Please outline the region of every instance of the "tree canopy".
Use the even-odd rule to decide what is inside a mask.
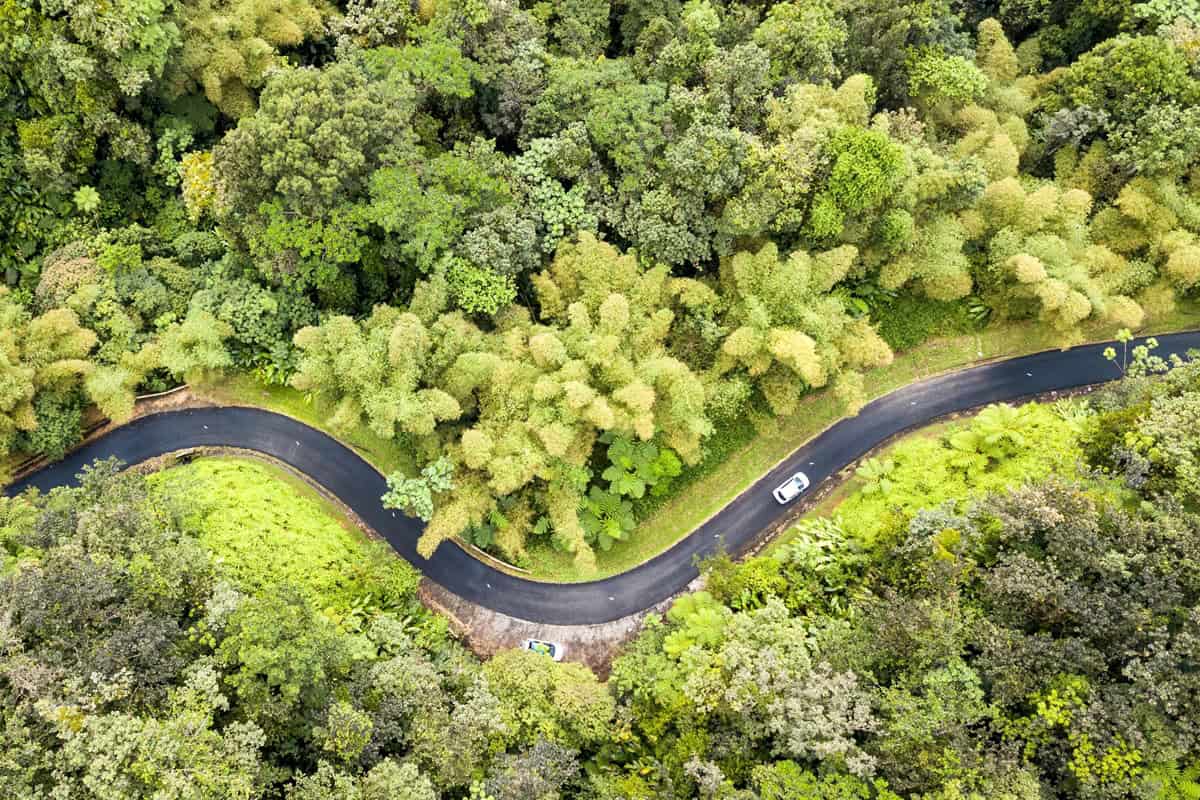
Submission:
[[[386,506],[423,519],[422,554],[456,537],[519,566],[548,551],[586,578],[604,551],[622,547],[674,489],[694,482],[774,418],[785,424],[819,391],[853,414],[867,398],[870,374],[934,334],[973,335],[990,324],[1029,321],[1069,347],[1102,327],[1139,329],[1200,297],[1200,13],[1191,0],[837,0],[528,0],[0,0],[0,472],[33,457],[62,458],[94,422],[129,419],[138,394],[234,376],[388,460]],[[1194,402],[1186,368],[1149,388],[1133,379],[1094,408],[1112,428],[1071,442],[1104,477],[1027,486],[916,514],[902,460],[862,465],[877,521],[826,525],[778,560],[709,566],[709,595],[688,595],[630,646],[606,688],[583,671],[509,654],[482,668],[445,640],[407,594],[390,608],[326,609],[302,593],[228,587],[170,504],[98,466],[76,490],[0,503],[0,784],[24,797],[677,798],[863,797],[923,800],[1186,797],[1195,781],[1193,528],[1198,489]],[[996,408],[930,449],[925,500],[971,482],[1006,479],[1023,441],[1049,433],[1028,413]]]

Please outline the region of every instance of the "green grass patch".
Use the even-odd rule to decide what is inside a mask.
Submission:
[[[360,530],[348,522],[337,507],[295,476],[278,467],[244,458],[213,457],[201,459],[154,474],[149,479],[153,485],[187,500],[187,522],[218,560],[221,573],[244,593],[257,594],[274,585],[290,584],[336,620],[368,611],[406,609],[414,601],[419,572],[395,555],[386,544],[368,539]]]
[[[352,447],[382,473],[387,474],[399,469],[409,475],[416,474],[415,458],[404,439],[387,439],[379,436],[363,425],[350,432],[334,432],[328,427],[329,410],[307,400],[304,394],[290,387],[264,384],[250,374],[237,374],[228,376],[215,383],[192,387],[198,396],[223,405],[242,405],[259,407],[289,416],[330,434]]]
[[[641,522],[629,541],[619,543],[607,552],[596,552],[597,572],[581,575],[568,554],[557,552],[548,546],[530,548],[526,565],[537,579],[566,582],[593,580],[626,571],[668,549],[728,503],[779,462],[842,417],[842,406],[826,391],[807,396],[794,415],[776,418],[762,417],[738,422],[734,434],[717,433],[738,445],[724,448],[720,458],[709,458],[677,478],[671,495],[660,500],[660,505]],[[996,324],[975,333],[936,338],[897,355],[892,365],[866,373],[865,388],[868,398],[874,398],[931,375],[993,359],[1022,355],[1058,347],[1054,334],[1044,326],[1032,321]],[[1140,333],[1159,333],[1200,327],[1200,305],[1190,303],[1157,320]],[[1112,338],[1116,328],[1108,323],[1093,323],[1084,327],[1089,342]],[[746,425],[754,432],[746,436]]]

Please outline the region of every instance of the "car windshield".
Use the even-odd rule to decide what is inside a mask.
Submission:
[[[535,652],[542,654],[549,655],[553,655],[553,647],[545,643],[539,642],[531,642],[530,649]]]
[[[781,502],[785,502],[794,498],[805,490],[807,482],[804,476],[798,474],[793,476],[775,490],[775,496]]]

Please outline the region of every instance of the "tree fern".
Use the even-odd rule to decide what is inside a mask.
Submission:
[[[866,482],[862,489],[863,494],[870,495],[875,493],[886,495],[895,487],[890,477],[896,466],[894,459],[867,458],[856,470],[856,474]]]
[[[1200,800],[1200,760],[1182,769],[1177,761],[1159,763],[1147,771],[1145,780],[1148,796],[1156,800]]]

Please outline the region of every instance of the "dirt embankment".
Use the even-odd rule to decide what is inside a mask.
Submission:
[[[675,599],[670,598],[640,613],[599,625],[571,626],[549,625],[530,622],[505,615],[464,600],[430,580],[423,580],[420,589],[421,600],[428,607],[446,616],[454,629],[479,657],[487,658],[502,650],[520,646],[525,639],[535,639],[557,643],[565,647],[565,660],[586,664],[602,679],[607,679],[613,659],[619,654],[622,647],[639,633],[646,616],[651,613],[664,614]],[[698,578],[684,590],[690,592],[700,589],[702,579]]]

